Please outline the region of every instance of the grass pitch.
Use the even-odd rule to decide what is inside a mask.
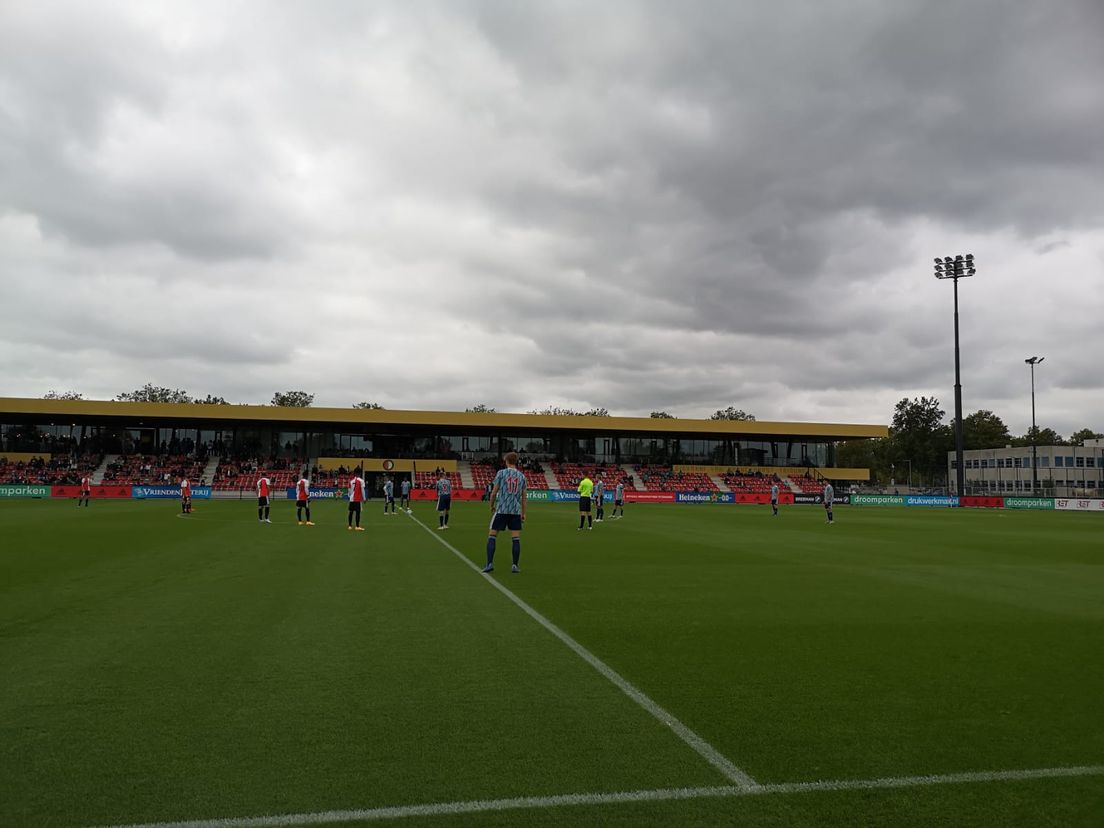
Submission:
[[[428,531],[408,516],[383,517],[378,502],[367,505],[364,533],[346,532],[343,503],[317,502],[314,527],[295,526],[293,503],[276,503],[272,525],[258,525],[251,502],[197,502],[195,515],[181,519],[173,502],[0,502],[0,825],[98,825],[324,812],[449,802],[723,786],[732,784],[679,737],[455,557],[441,539],[482,565],[487,521],[486,504],[457,504],[449,532]],[[762,784],[1104,765],[1104,525],[1098,515],[840,507],[832,527],[816,507],[789,507],[776,519],[765,506],[628,506],[628,517],[579,533],[571,505],[533,504],[523,537],[522,574],[509,574],[509,541],[501,541],[493,577]],[[1088,776],[584,805],[549,804],[497,812],[406,816],[400,825],[709,824],[823,825],[900,824],[1100,825],[1104,820],[1104,774]],[[436,527],[431,504],[416,504],[414,518]]]

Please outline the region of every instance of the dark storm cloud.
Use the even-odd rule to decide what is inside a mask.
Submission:
[[[0,272],[7,294],[0,336],[36,364],[30,371],[8,362],[9,393],[41,393],[44,379],[106,396],[149,380],[258,401],[282,387],[305,386],[331,405],[371,398],[391,407],[452,408],[480,402],[517,410],[554,403],[642,414],[659,407],[698,417],[732,402],[765,418],[885,420],[899,396],[934,393],[950,402],[950,290],[930,277],[932,255],[973,251],[982,265],[976,282],[963,285],[963,376],[968,408],[1019,405],[1023,351],[1051,350],[1048,382],[1067,391],[1060,431],[1104,405],[1089,347],[1104,311],[1101,281],[1104,222],[1104,84],[1104,6],[1086,1],[1061,4],[788,3],[772,7],[724,2],[466,3],[321,3],[314,6],[12,3],[0,10]]]

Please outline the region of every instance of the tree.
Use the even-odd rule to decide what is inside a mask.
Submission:
[[[217,405],[230,405],[230,403],[224,398],[220,396],[215,396],[208,393],[205,398],[201,400],[197,398],[193,401],[198,404]]]
[[[593,408],[583,413],[583,416],[605,417],[609,417],[611,416],[608,410],[604,407],[596,407],[598,408]]]
[[[1003,447],[1012,441],[1007,427],[999,416],[988,410],[980,410],[963,418],[963,440],[965,449],[978,449],[999,448]]]
[[[606,408],[602,407],[593,408],[586,411],[580,411],[564,407],[554,406],[550,405],[543,409],[539,410],[534,409],[526,412],[533,415],[554,416],[584,416],[607,417],[611,416],[609,412]]]
[[[1019,447],[1061,445],[1065,445],[1068,443],[1057,432],[1050,428],[1044,428],[1040,429],[1037,426],[1029,429],[1025,435],[1013,439],[1013,445]]]
[[[172,389],[165,387],[155,386],[147,382],[144,386],[132,392],[123,392],[116,396],[116,401],[137,402],[170,403],[192,403],[192,399],[186,391],[179,389]]]
[[[43,397],[43,399],[50,400],[82,400],[83,396],[81,393],[70,391],[59,392],[54,390],[49,390]]]
[[[274,406],[304,408],[309,407],[313,404],[314,395],[301,391],[275,392],[270,404]]]
[[[1104,438],[1104,434],[1096,432],[1089,428],[1085,428],[1070,434],[1069,443],[1074,446],[1083,446],[1086,440],[1090,440]]]
[[[652,418],[661,419],[674,419],[674,416],[665,411],[652,411],[649,416]]]
[[[717,411],[709,418],[712,420],[749,421],[756,421],[755,416],[741,409],[737,409],[732,406]]]
[[[891,464],[900,465],[911,462],[914,469],[927,476],[929,480],[945,477],[946,471],[946,452],[954,447],[953,429],[942,422],[945,414],[936,398],[921,397],[911,400],[904,398],[897,403],[891,426],[891,440],[888,459]]]
[[[368,410],[384,410],[384,407],[378,403],[366,401],[363,401],[352,404],[353,409]]]
[[[483,404],[479,404],[465,409],[467,413],[495,413],[496,409]]]

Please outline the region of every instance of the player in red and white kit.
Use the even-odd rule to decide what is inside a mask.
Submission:
[[[182,478],[180,485],[181,505],[183,514],[190,514],[192,510],[191,499],[191,488],[190,483],[187,478]]]
[[[260,477],[257,482],[258,502],[258,516],[259,522],[268,523],[272,523],[269,518],[270,508],[271,481],[266,477]]]
[[[86,476],[81,479],[81,493],[78,499],[78,509],[81,505],[82,500],[85,507],[88,507],[90,500],[92,483],[90,476]]]
[[[350,479],[348,490],[348,530],[354,530],[354,516],[355,518],[355,531],[364,531],[360,524],[363,504],[366,499],[366,489],[365,482],[358,470],[357,474]]]
[[[311,526],[316,525],[311,521],[310,504],[310,483],[308,478],[301,476],[296,485],[296,495],[297,517],[298,525],[306,525]],[[305,509],[306,522],[303,519],[303,513]]]

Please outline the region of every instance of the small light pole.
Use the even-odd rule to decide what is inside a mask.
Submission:
[[[1044,361],[1045,357],[1032,356],[1033,357],[1025,359],[1025,363],[1031,365],[1031,391],[1032,425],[1031,435],[1032,449],[1032,495],[1038,496],[1037,461],[1037,441],[1038,435],[1036,425],[1034,367]]]
[[[958,279],[974,276],[976,272],[973,254],[959,255],[953,257],[935,258],[935,277],[941,280],[952,279],[954,286],[954,344],[955,366],[955,424],[956,476],[957,494],[962,497],[965,493],[965,480],[963,464],[963,438],[959,334]]]

